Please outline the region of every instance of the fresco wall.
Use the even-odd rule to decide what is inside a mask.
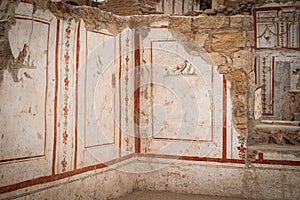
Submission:
[[[128,106],[134,101],[131,97],[133,86],[132,76],[127,76],[130,81],[121,78],[126,72],[125,68],[132,67],[132,60],[130,64],[123,55],[132,49],[132,42],[126,42],[127,35],[120,34],[117,38],[106,31],[89,31],[85,29],[83,21],[77,21],[73,18],[59,19],[49,12],[39,10],[32,16],[33,8],[32,3],[20,3],[16,9],[15,14],[16,23],[9,32],[9,41],[14,59],[10,63],[10,69],[4,72],[0,90],[1,96],[1,150],[1,192],[10,191],[79,174],[95,169],[100,169],[114,164],[118,161],[131,158],[134,151],[132,132],[133,128],[132,116],[133,108]],[[123,177],[119,176],[111,179],[117,182]],[[126,98],[131,98],[128,102],[122,100]],[[128,62],[126,66],[120,63]],[[128,185],[131,191],[132,186]]]
[[[285,111],[285,93],[289,90],[299,90],[299,40],[299,11],[297,7],[289,6],[280,8],[276,7],[277,8],[268,7],[256,9],[254,14],[256,22],[255,32],[256,34],[256,49],[257,55],[256,64],[257,84],[262,85],[263,105],[263,114],[265,118],[281,120],[285,120],[287,119]]]
[[[61,7],[59,3],[45,10],[37,9],[32,15],[34,7],[31,3],[21,2],[17,7],[15,13],[15,23],[8,32],[9,43],[14,58],[9,61],[9,67],[4,72],[0,88],[1,138],[0,170],[1,174],[0,188],[1,198],[38,198],[44,195],[50,198],[64,198],[67,193],[69,198],[113,198],[136,189],[153,189],[192,193],[255,198],[260,199],[294,199],[299,190],[299,156],[290,154],[286,156],[275,152],[257,155],[250,165],[246,164],[247,148],[247,83],[254,83],[252,62],[254,41],[252,36],[253,30],[252,16],[185,17],[147,16],[118,17],[99,11],[103,21],[97,21],[94,27],[91,22],[97,18],[95,9],[83,8],[80,13],[95,12],[92,18],[84,18],[71,7]],[[217,193],[210,193],[203,183],[211,180],[208,185],[213,188],[220,186],[221,181],[226,180]],[[274,192],[266,192],[270,186]]]

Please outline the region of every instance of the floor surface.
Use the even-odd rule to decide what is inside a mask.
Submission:
[[[169,192],[157,191],[136,191],[138,192],[134,192],[121,197],[115,200],[186,200],[184,199],[191,200],[241,200],[243,199],[235,198],[219,197],[205,196],[201,195],[185,194],[181,194]]]

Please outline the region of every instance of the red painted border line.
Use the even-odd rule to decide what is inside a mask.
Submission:
[[[223,138],[222,147],[222,159],[225,160],[226,160],[227,154],[227,117],[227,90],[226,79],[224,75],[223,76],[223,133],[222,140]]]
[[[108,36],[114,37],[114,35],[109,33],[107,33],[100,31],[92,30],[94,31],[89,31],[91,32],[100,34]]]
[[[48,73],[48,69],[49,51],[49,47],[50,29],[50,23],[48,22],[43,21],[26,17],[20,17],[16,16],[16,19],[25,20],[35,21],[44,24],[48,25],[47,44],[46,63],[45,62],[46,67],[45,78],[46,85],[45,90],[44,112],[44,131],[45,129],[44,137],[45,135],[44,141],[44,145],[43,154],[32,156],[26,156],[14,158],[4,159],[0,160],[0,163],[5,162],[17,161],[33,159],[45,157],[46,153],[46,147],[47,129],[47,116],[46,111],[47,113],[48,89],[48,79],[49,81]]]
[[[76,65],[75,82],[76,86],[75,97],[75,131],[74,136],[75,134],[74,143],[74,169],[78,168],[77,167],[77,160],[78,142],[78,79],[80,56],[80,41],[81,21],[78,22],[77,33],[76,50]]]
[[[45,154],[41,155],[31,156],[23,157],[13,158],[0,160],[0,163],[5,162],[17,161],[21,161],[22,159],[22,161],[32,159],[40,158],[45,157]]]
[[[254,48],[257,49],[258,49],[257,46],[257,10],[255,9],[253,10],[254,22],[254,35],[253,36],[255,41],[254,42]]]
[[[122,139],[121,141],[122,131],[122,115],[121,117],[122,111],[122,106],[121,102],[122,96],[121,92],[122,88],[121,80],[122,74],[122,49],[121,34],[119,34],[119,75],[118,79],[119,85],[119,146],[119,157],[121,157]]]
[[[176,141],[191,142],[213,142],[213,139],[209,140],[192,139],[174,138],[169,138],[157,137],[153,137],[153,139],[157,140],[172,141]]]
[[[161,26],[157,25],[157,26],[154,25],[149,27],[151,28],[155,29],[153,28],[162,29],[167,29],[170,27],[167,25],[159,25]]]
[[[267,7],[255,8],[254,11],[266,11],[275,10],[279,11],[283,9],[290,8],[300,9],[300,6],[277,6],[275,7]]]
[[[45,98],[45,102],[44,106],[45,110],[44,117],[45,115],[44,124],[45,131],[44,148],[44,155],[46,155],[46,149],[47,133],[47,104],[48,100],[49,82],[49,51],[50,35],[50,23],[48,26],[47,44],[46,63],[46,85]]]
[[[58,64],[59,56],[59,42],[60,24],[60,19],[57,20],[56,38],[55,57],[55,88],[54,107],[54,131],[53,142],[53,146],[52,165],[52,175],[56,174],[55,173],[56,157],[57,138],[57,116],[58,98],[58,86],[59,62]]]
[[[42,20],[35,18],[31,18],[24,16],[25,17],[21,16],[16,16],[15,19],[29,20],[32,21],[38,22],[44,24],[50,25],[50,22]]]
[[[215,162],[228,163],[232,163],[245,164],[245,160],[233,159],[214,158],[207,157],[189,156],[178,156],[174,155],[158,154],[139,154],[140,157],[160,158],[167,159],[186,160],[184,161],[198,161]]]
[[[261,164],[265,164],[280,165],[295,166],[300,166],[300,161],[283,160],[282,160],[256,160],[251,163]]]
[[[196,161],[215,162],[226,163],[241,164],[245,164],[245,160],[237,159],[233,159],[213,158],[207,157],[187,156],[178,156],[174,155],[158,154],[140,154],[137,156],[142,157],[158,158],[169,159],[173,159],[189,161]],[[262,164],[282,165],[291,166],[300,166],[300,161],[282,160],[256,160],[251,163]]]
[[[274,73],[275,69],[275,56],[272,56],[272,73],[271,71],[272,75],[271,73],[272,78],[271,79],[272,83],[271,84],[272,88],[271,93],[272,91],[272,115],[275,115],[275,104],[274,106],[275,102],[274,103],[275,99],[275,93],[274,89],[275,79],[274,81],[275,77]]]
[[[140,153],[141,149],[140,132],[140,70],[141,64],[140,51],[140,36],[135,30],[134,33],[134,80],[134,127],[135,147],[135,153]]]
[[[300,49],[300,25],[299,27],[300,21],[300,13],[298,16],[298,46]],[[300,9],[299,7],[298,9]]]
[[[115,145],[115,142],[111,142],[113,143],[106,143],[93,145],[87,146],[84,147],[84,149],[94,148],[99,147],[113,145]]]
[[[94,165],[85,167],[71,171],[59,174],[41,177],[25,181],[10,185],[6,186],[0,187],[0,194],[5,193],[24,188],[40,184],[42,184],[66,178],[84,173],[90,171],[107,167],[114,164],[127,160],[135,156],[135,154],[130,154],[120,158],[112,160],[107,162]]]
[[[256,46],[255,49],[258,50],[270,50],[274,51],[281,50],[294,50],[299,51],[300,49],[300,47],[298,48],[282,47],[280,47],[268,48],[264,47],[260,48]]]
[[[172,5],[172,14],[175,14],[175,0],[173,0]]]
[[[88,61],[87,60],[89,52],[88,51],[88,32],[91,32],[104,35],[112,36],[114,35],[104,34],[103,32],[97,31],[90,31],[86,30],[86,42],[85,46],[86,50],[85,61],[86,62],[85,69],[85,76],[84,85],[85,83],[84,90],[84,147],[82,148],[86,149],[100,147],[109,145],[113,145],[116,144],[116,133],[114,129],[114,142],[105,143],[101,144],[87,145],[86,142],[86,131],[87,133],[86,124],[86,89],[87,71],[88,67],[87,65]],[[116,120],[114,114],[114,125]],[[115,56],[115,51],[114,54]],[[78,42],[80,42],[79,40]],[[114,126],[115,128],[115,125]]]

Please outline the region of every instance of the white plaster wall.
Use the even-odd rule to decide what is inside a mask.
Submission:
[[[299,199],[299,190],[300,172],[298,167],[290,167],[257,165],[257,164],[247,167],[243,164],[217,163],[173,160],[159,159],[139,158],[137,166],[145,169],[144,173],[137,174],[137,187],[141,190],[159,190],[195,194],[202,194],[216,196],[222,196],[235,197],[243,199],[270,199],[274,200],[287,199]],[[150,170],[154,168],[158,169],[156,171]]]
[[[1,97],[0,104],[2,121],[1,160],[0,169],[1,173],[0,190],[4,191],[17,188],[13,191],[1,194],[0,198],[38,199],[45,197],[52,199],[94,199],[109,199],[131,191],[136,188],[146,190],[165,190],[179,192],[261,199],[294,199],[299,197],[299,167],[279,165],[252,165],[246,168],[240,148],[242,144],[238,138],[239,134],[232,123],[232,104],[230,94],[230,83],[210,64],[204,59],[205,55],[188,52],[182,43],[166,28],[168,21],[156,22],[144,36],[140,38],[141,51],[141,101],[140,108],[141,152],[140,156],[132,155],[135,151],[134,136],[135,125],[133,121],[134,111],[134,58],[135,30],[125,29],[120,35],[112,35],[107,30],[87,31],[83,21],[76,21],[72,18],[59,20],[47,11],[38,10],[32,18],[32,5],[22,3],[17,9],[16,25],[11,29],[10,36],[11,47],[16,60],[25,43],[29,45],[28,51],[17,74],[19,82],[14,81],[12,75],[6,71],[0,90]],[[265,159],[278,160],[277,164],[286,159],[293,165],[296,158],[291,155],[285,156],[266,154]],[[175,69],[183,65],[186,59],[191,66],[181,71]],[[119,165],[111,165],[122,161]]]
[[[99,199],[103,200],[116,198],[132,191],[135,187],[135,174],[126,173],[122,172],[125,165],[133,161],[129,160],[122,163],[105,168],[101,169],[97,169],[67,178],[54,181],[43,184],[33,186],[0,195],[1,199],[66,199]]]

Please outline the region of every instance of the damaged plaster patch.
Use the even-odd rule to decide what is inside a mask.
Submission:
[[[4,72],[6,70],[8,70],[14,77],[17,72],[10,66],[12,66],[13,56],[10,46],[9,42],[8,33],[12,25],[15,24],[15,10],[19,2],[20,1],[14,1],[2,0],[0,4],[0,87],[3,80]]]

